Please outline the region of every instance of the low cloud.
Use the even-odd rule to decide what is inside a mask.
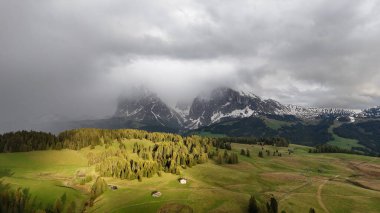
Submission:
[[[250,1],[246,0],[230,1],[222,0],[202,1],[198,0],[174,1],[128,1],[114,0],[110,1],[88,0],[70,1],[56,0],[22,1],[0,1],[0,100],[0,127],[3,131],[29,127],[33,123],[51,118],[72,120],[103,117],[113,114],[119,95],[132,86],[145,85],[155,91],[166,101],[172,104],[177,100],[190,99],[203,90],[219,86],[228,86],[239,89],[251,90],[258,95],[276,99],[282,102],[313,106],[355,108],[369,107],[380,103],[380,39],[380,4],[373,0],[354,1],[350,0],[338,0],[333,2],[325,0],[313,0],[306,4],[300,0],[285,1],[269,0]]]

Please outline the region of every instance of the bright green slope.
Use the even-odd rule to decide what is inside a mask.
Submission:
[[[86,168],[87,164],[87,160],[83,153],[71,150],[63,150],[61,151],[40,151],[17,153],[4,153],[0,154],[0,170],[9,169],[14,173],[11,177],[3,177],[5,183],[9,183],[16,188],[18,187],[29,188],[32,196],[37,196],[39,202],[41,202],[45,205],[54,203],[56,199],[60,197],[65,193],[67,197],[67,203],[71,203],[71,201],[75,201],[79,209],[81,203],[86,197],[82,191],[70,187],[67,183],[72,181],[77,170],[81,168]]]
[[[252,193],[262,201],[272,194],[279,200],[279,209],[288,212],[308,212],[310,207],[314,207],[317,212],[324,212],[320,202],[331,212],[380,212],[380,192],[353,185],[347,182],[345,178],[361,180],[361,171],[351,167],[367,162],[380,168],[380,159],[357,155],[339,154],[310,154],[307,147],[292,145],[296,152],[289,156],[286,148],[280,148],[283,157],[271,156],[257,157],[260,146],[233,144],[233,151],[240,153],[240,148],[249,149],[252,157],[239,156],[240,163],[235,165],[217,165],[211,160],[207,163],[183,170],[183,176],[189,179],[188,185],[180,185],[177,180],[179,176],[164,173],[162,177],[156,176],[150,179],[144,178],[142,182],[107,178],[107,183],[119,186],[118,190],[108,191],[97,199],[94,206],[86,212],[155,212],[161,207],[169,203],[185,204],[193,208],[194,212],[246,212],[249,198]],[[75,200],[78,204],[86,199],[86,194],[90,184],[80,187],[76,185],[71,188],[63,187],[75,181],[75,175],[78,170],[92,174],[94,168],[87,168],[86,155],[90,152],[98,152],[105,149],[98,146],[95,150],[86,149],[75,151],[64,150],[60,151],[46,151],[23,153],[0,154],[0,169],[11,168],[15,175],[9,177],[5,177],[5,181],[15,186],[29,187],[32,194],[37,196],[45,203],[53,202],[58,197],[66,193],[70,200]],[[162,197],[158,198],[151,197],[151,192],[156,190],[162,192]],[[372,185],[380,185],[380,180],[370,179]],[[128,147],[138,140],[125,141]],[[150,141],[138,141],[148,145]],[[273,147],[266,146],[265,148],[274,151]],[[317,193],[322,184],[322,189]]]
[[[167,203],[179,203],[191,206],[195,212],[246,212],[248,200],[251,194],[263,200],[271,194],[275,195],[280,201],[280,210],[286,210],[286,212],[307,212],[311,206],[319,212],[324,212],[318,202],[317,192],[319,187],[330,178],[338,177],[326,183],[321,192],[321,198],[328,210],[332,212],[378,212],[380,208],[380,192],[366,189],[349,184],[345,180],[358,172],[347,168],[348,164],[369,161],[380,165],[379,159],[362,156],[342,154],[308,154],[308,147],[294,146],[296,153],[289,156],[286,148],[281,148],[282,157],[266,156],[262,158],[257,157],[260,147],[247,145],[233,144],[234,151],[239,152],[241,148],[248,148],[251,152],[251,157],[240,156],[241,163],[234,165],[218,165],[211,161],[183,171],[185,177],[189,179],[189,185],[180,185],[177,180],[178,176],[166,174],[161,177],[154,177],[150,179],[144,179],[142,183],[135,181],[125,181],[108,178],[107,182],[118,186],[119,190],[109,191],[96,201],[95,206],[88,212],[103,212],[111,210],[113,212],[154,212]],[[151,198],[150,193],[156,190],[162,192],[162,198]],[[339,191],[329,190],[330,186],[333,190],[339,187]],[[272,146],[265,148],[273,150]]]

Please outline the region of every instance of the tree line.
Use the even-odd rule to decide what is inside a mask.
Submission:
[[[0,152],[25,152],[39,150],[54,149],[57,145],[58,139],[55,135],[48,133],[32,131],[20,131],[14,132],[6,133],[2,135],[0,133]]]
[[[262,137],[258,138],[252,137],[218,137],[220,138],[215,138],[215,143],[222,147],[230,145],[231,143],[250,144],[255,144],[270,145],[280,147],[287,147],[289,146],[289,142],[286,138],[280,137],[270,137],[266,138]]]
[[[323,145],[318,145],[314,148],[313,149],[309,149],[309,153],[340,153],[357,154],[361,154],[361,153],[351,150],[340,148],[340,147],[327,144],[321,144]]]
[[[103,145],[108,146],[114,142],[120,142],[125,139],[135,139],[148,140],[155,143],[160,142],[180,142],[185,140],[190,137],[183,137],[180,135],[170,133],[152,132],[148,132],[143,130],[129,129],[117,129],[115,130],[88,128],[69,130],[62,132],[57,136],[50,133],[31,131],[22,131],[0,134],[0,152],[22,152],[42,150],[52,150],[69,149],[78,150],[82,148],[90,146]],[[290,143],[284,138],[279,137],[267,138],[241,137],[232,137],[216,138],[204,137],[215,147],[223,149],[231,150],[231,143],[255,144],[259,143],[263,143],[267,145],[275,145],[279,147],[287,147]]]
[[[164,142],[162,141],[177,142],[183,140],[182,136],[169,133],[149,132],[141,130],[129,129],[122,129],[114,130],[102,129],[84,128],[82,129],[75,129],[62,132],[57,136],[50,133],[31,131],[22,131],[0,134],[0,152],[22,152],[42,150],[52,150],[69,149],[78,150],[85,147],[107,144],[111,144],[114,142],[119,142],[125,139],[141,139],[149,140],[153,142]]]

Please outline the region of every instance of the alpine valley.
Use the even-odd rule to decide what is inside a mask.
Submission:
[[[178,133],[185,135],[195,134],[218,137],[222,136],[237,137],[282,137],[287,139],[292,143],[310,146],[329,144],[360,153],[371,155],[380,155],[380,106],[363,110],[356,110],[333,108],[302,107],[295,105],[285,105],[271,99],[264,99],[250,92],[239,91],[225,87],[219,87],[206,94],[199,95],[190,103],[179,103],[174,107],[169,106],[154,93],[144,88],[134,89],[130,95],[120,98],[114,115],[105,119],[79,121],[56,125],[58,130],[77,128],[90,127],[111,129],[132,128],[145,130]]]

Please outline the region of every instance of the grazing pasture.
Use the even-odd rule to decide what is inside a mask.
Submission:
[[[123,180],[110,177],[104,178],[109,185],[116,186],[117,190],[108,190],[95,199],[93,207],[83,207],[88,198],[91,186],[94,182],[97,175],[93,166],[89,167],[87,163],[87,153],[99,153],[105,150],[105,146],[96,146],[92,149],[88,147],[78,151],[70,150],[55,150],[0,154],[0,175],[2,180],[15,188],[20,187],[29,188],[32,196],[36,196],[38,201],[45,205],[51,205],[59,197],[66,193],[68,203],[75,201],[77,211],[94,212],[236,212],[248,212],[248,201],[253,194],[260,205],[265,205],[269,197],[273,195],[279,203],[279,209],[288,212],[307,212],[312,207],[318,212],[380,212],[380,158],[346,154],[326,154],[308,153],[309,147],[294,145],[289,145],[294,152],[289,154],[288,147],[281,147],[239,144],[232,144],[232,151],[239,155],[239,164],[218,164],[213,160],[188,168],[182,168],[180,175],[168,173],[162,173],[161,177],[155,174],[152,178],[143,178],[141,182],[137,180]],[[132,153],[131,149],[136,142],[147,146],[152,142],[145,140],[132,139],[123,141],[127,150]],[[242,149],[250,151],[250,157],[240,155]],[[178,180],[181,176],[187,179],[187,184],[180,184]],[[151,197],[153,191],[158,191],[163,194],[159,197]],[[119,145],[115,143],[107,149],[118,149]],[[259,157],[259,151],[263,151],[263,157]]]

